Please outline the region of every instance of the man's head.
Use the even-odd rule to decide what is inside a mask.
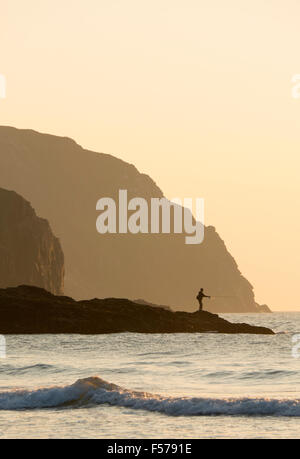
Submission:
[[[200,292],[203,292],[203,288],[202,289],[201,287]]]

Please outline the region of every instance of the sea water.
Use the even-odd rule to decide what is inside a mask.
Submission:
[[[271,327],[276,335],[175,334],[142,334],[128,333],[104,335],[6,335],[6,358],[0,358],[0,438],[300,438],[300,360],[293,336],[300,332],[300,313],[274,313],[270,314],[241,314],[223,315],[227,320]]]

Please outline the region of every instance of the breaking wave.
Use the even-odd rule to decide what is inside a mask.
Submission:
[[[97,377],[90,377],[76,381],[73,385],[58,387],[42,388],[30,391],[21,390],[4,392],[0,393],[0,410],[23,410],[62,407],[79,407],[83,405],[99,405],[106,404],[111,406],[124,407],[139,410],[145,410],[151,412],[156,412],[171,416],[237,415],[258,416],[291,416],[296,417],[300,416],[300,399],[243,398],[201,398],[169,397],[128,390],[116,385],[107,382]]]

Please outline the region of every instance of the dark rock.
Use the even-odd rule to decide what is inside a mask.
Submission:
[[[55,296],[42,289],[29,286],[21,286],[16,288],[0,289],[0,334],[7,334],[77,333],[82,334],[97,334],[126,332],[145,333],[201,333],[208,332],[229,333],[274,334],[270,329],[263,327],[258,327],[245,324],[231,323],[215,314],[204,311],[192,313],[184,312],[172,312],[165,309],[136,303],[126,299],[109,298],[105,299],[96,299],[76,302],[71,298],[60,296]]]

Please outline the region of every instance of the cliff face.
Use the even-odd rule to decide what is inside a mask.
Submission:
[[[99,214],[96,210],[96,202],[103,197],[113,197],[117,202],[119,189],[128,189],[128,198],[142,197],[148,200],[152,197],[162,197],[163,193],[149,177],[138,172],[135,167],[112,156],[84,150],[72,140],[8,127],[0,127],[0,182],[4,187],[15,190],[31,202],[38,214],[50,221],[51,226],[61,242],[66,264],[65,293],[76,298],[105,297],[141,298],[155,304],[171,305],[177,309],[194,310],[198,308],[196,297],[200,285],[211,295],[227,297],[205,301],[205,309],[218,312],[248,312],[257,310],[252,286],[241,274],[234,259],[213,227],[206,227],[204,242],[200,245],[185,245],[185,235],[149,234],[99,235],[96,230],[96,219]]]
[[[57,238],[53,236],[49,223],[45,220],[37,217],[34,210],[29,203],[20,196],[14,192],[0,188],[0,287],[11,287],[26,283],[27,284],[42,287],[56,294],[62,293],[63,289],[64,267],[64,259],[61,247]]]

